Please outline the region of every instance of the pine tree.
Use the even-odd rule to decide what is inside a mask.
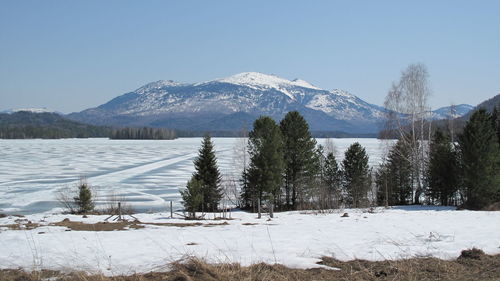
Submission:
[[[491,115],[483,109],[479,109],[473,113],[458,140],[460,155],[460,166],[462,177],[462,189],[465,199],[465,207],[473,209],[481,209],[496,201],[500,200],[500,150],[495,129],[493,125]]]
[[[317,171],[318,158],[315,152],[316,146],[316,140],[311,135],[308,124],[298,111],[288,112],[280,123],[280,127],[284,141],[285,178],[285,195],[286,205],[295,209],[297,208],[297,200],[300,199],[304,200],[305,189],[307,184]]]
[[[440,204],[445,206],[448,205],[453,204],[453,198],[458,188],[458,182],[457,177],[458,171],[457,166],[458,166],[456,153],[453,148],[449,137],[445,135],[438,129],[434,134],[430,148],[430,156],[428,176],[429,189],[428,194],[432,200],[437,200]]]
[[[262,202],[263,198],[273,202],[277,201],[282,183],[282,176],[284,168],[283,151],[283,141],[279,126],[270,117],[264,116],[257,119],[253,124],[253,129],[249,134],[249,147],[250,163],[247,176],[248,183],[247,187],[250,194],[251,202],[254,207],[257,203],[258,198]]]
[[[196,218],[196,211],[201,210],[204,199],[203,196],[203,183],[197,179],[193,176],[188,182],[185,190],[180,191],[183,201],[184,207],[189,214],[189,218]]]
[[[367,202],[367,194],[370,187],[370,173],[368,163],[368,157],[364,148],[357,142],[349,147],[345,153],[345,157],[342,163],[344,186],[347,196],[345,199],[346,204],[355,208],[359,208],[365,206]]]
[[[94,210],[95,205],[94,204],[91,191],[90,188],[86,182],[87,181],[81,180],[78,186],[78,196],[74,197],[74,200],[76,205],[78,209],[78,213],[88,213]]]
[[[218,209],[218,204],[222,197],[220,185],[221,181],[221,176],[218,168],[217,161],[214,150],[214,146],[211,140],[210,136],[206,135],[202,141],[202,145],[199,151],[198,157],[194,160],[195,172],[193,175],[195,179],[202,183],[203,203],[198,211],[214,211]]]

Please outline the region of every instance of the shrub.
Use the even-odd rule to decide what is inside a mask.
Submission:
[[[85,179],[81,179],[76,188],[67,188],[60,190],[57,195],[57,199],[63,207],[69,213],[73,214],[77,214],[88,213],[94,211],[95,206],[94,201],[94,195]]]
[[[467,249],[462,251],[460,257],[459,255],[459,259],[471,259],[480,260],[483,255],[484,257],[485,253],[480,249],[478,249],[474,247],[475,248],[469,249]]]

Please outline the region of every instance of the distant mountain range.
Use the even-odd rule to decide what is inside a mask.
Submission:
[[[253,72],[247,72],[224,78],[198,83],[189,84],[170,81],[159,81],[148,84],[134,91],[121,95],[98,107],[67,115],[70,119],[95,125],[164,127],[186,131],[237,131],[244,127],[250,128],[253,121],[261,115],[268,115],[278,121],[289,111],[297,110],[306,118],[312,131],[339,131],[354,134],[377,134],[384,117],[384,108],[368,103],[345,91],[339,90],[325,90],[299,79],[289,80],[276,76]],[[458,105],[455,114],[460,115],[474,107],[467,105]],[[449,109],[444,108],[434,111],[434,119],[446,116]]]

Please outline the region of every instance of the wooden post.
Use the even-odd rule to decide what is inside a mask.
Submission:
[[[122,221],[122,215],[121,206],[121,202],[118,202],[118,220],[121,221]]]
[[[270,211],[270,218],[273,218],[274,216],[273,211],[274,205],[271,201],[270,205],[270,209],[269,207]]]
[[[173,219],[174,217],[174,211],[172,207],[172,201],[170,201],[170,218]]]
[[[262,218],[261,217],[261,206],[260,197],[258,200],[258,207],[257,205],[258,213],[258,219]]]

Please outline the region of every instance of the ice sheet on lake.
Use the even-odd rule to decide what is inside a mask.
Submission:
[[[196,155],[201,143],[201,138],[181,138],[176,140],[162,141],[90,139],[37,140],[0,140],[1,159],[0,164],[0,212],[34,213],[47,211],[59,206],[56,198],[59,190],[76,186],[80,178],[84,177],[102,199],[112,196],[126,200],[139,211],[164,210],[169,201],[173,201],[176,208],[181,207],[179,189],[184,187],[194,170],[192,162]],[[221,172],[228,177],[237,177],[240,173],[235,147],[241,146],[241,140],[233,138],[213,138]],[[335,148],[337,160],[341,161],[344,152],[351,143],[358,141],[365,147],[370,157],[370,165],[376,165],[380,160],[384,145],[381,141],[374,139],[331,139]],[[318,143],[325,144],[325,139],[319,139]]]

